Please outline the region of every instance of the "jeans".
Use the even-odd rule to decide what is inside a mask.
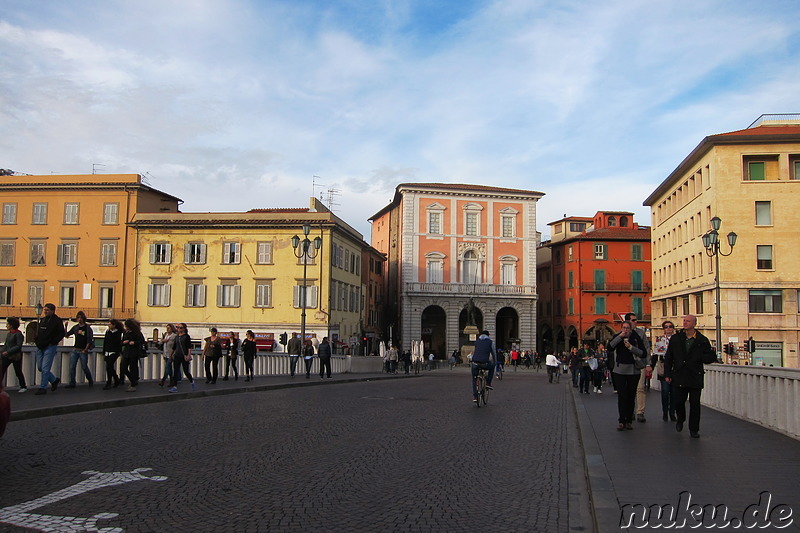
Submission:
[[[169,378],[169,382],[172,382],[173,368],[172,359],[168,357],[163,357],[164,365],[164,372],[161,381],[166,382]]]
[[[492,383],[495,369],[495,364],[488,362],[473,362],[471,366],[472,372],[472,387],[473,397],[477,398],[476,378],[477,378],[480,369],[488,370],[488,374],[486,382],[489,387]]]
[[[170,387],[176,387],[181,374],[181,368],[183,373],[187,378],[190,383],[194,383],[190,368],[190,361],[186,360],[185,356],[175,356],[172,360],[173,371],[170,383]]]
[[[673,387],[671,383],[667,383],[664,379],[660,379],[661,389],[661,393],[662,411],[664,415],[675,415],[675,408],[673,396]]]
[[[76,385],[76,372],[78,360],[80,360],[82,369],[89,384],[93,383],[93,378],[90,370],[88,366],[88,352],[84,352],[83,350],[73,350],[70,355],[69,372],[69,385]]]
[[[293,376],[295,375],[296,369],[298,362],[299,356],[297,355],[290,355],[290,375]]]
[[[569,369],[571,373],[572,377],[572,382],[574,387],[577,387],[578,385],[579,371],[578,367],[570,367]]]
[[[41,381],[39,387],[44,390],[49,384],[54,382],[57,380],[56,376],[51,373],[51,369],[57,350],[57,345],[51,345],[44,349],[37,349],[36,354],[36,367],[41,373]]]
[[[310,375],[311,370],[313,362],[313,357],[304,358],[304,360],[306,372],[306,377],[309,377]]]
[[[590,367],[581,367],[579,374],[579,391],[589,393],[589,386],[592,372]]]

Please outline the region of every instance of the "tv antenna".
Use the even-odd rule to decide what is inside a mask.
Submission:
[[[98,167],[106,167],[106,165],[104,164],[93,163],[92,166],[92,175],[97,174]],[[103,170],[101,169],[100,169],[101,171]]]
[[[324,202],[331,211],[335,211],[334,207],[339,205],[335,198],[341,194],[340,189],[333,187],[327,190],[326,193],[327,194],[326,199]]]

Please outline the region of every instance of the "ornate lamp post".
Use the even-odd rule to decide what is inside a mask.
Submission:
[[[303,282],[300,291],[301,319],[301,342],[305,344],[306,315],[307,299],[307,267],[308,261],[313,259],[317,256],[322,244],[322,240],[320,236],[315,237],[312,242],[308,237],[311,229],[311,225],[307,223],[303,225],[304,238],[301,240],[298,235],[294,235],[291,240],[295,256],[303,261]]]
[[[716,302],[716,343],[717,359],[722,361],[721,326],[720,298],[719,255],[726,256],[731,255],[737,239],[737,235],[734,231],[727,234],[727,239],[729,246],[729,251],[726,255],[721,250],[718,232],[721,226],[722,220],[715,216],[710,221],[712,229],[703,235],[702,239],[706,254],[710,257],[715,257],[715,280]]]

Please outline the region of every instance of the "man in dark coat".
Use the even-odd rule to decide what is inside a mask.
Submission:
[[[50,302],[43,307],[44,317],[39,321],[36,336],[36,365],[41,374],[41,382],[35,395],[43,395],[47,392],[46,387],[50,385],[52,392],[56,390],[61,380],[51,373],[51,368],[57,352],[58,345],[65,336],[65,329],[61,318],[56,315],[56,306]]]
[[[318,348],[318,354],[320,370],[320,378],[325,378],[325,371],[327,371],[327,378],[331,379],[331,362],[332,350],[327,336],[322,339],[322,340]]]
[[[671,337],[664,359],[664,369],[665,381],[673,385],[673,396],[677,418],[676,427],[677,431],[682,431],[686,415],[685,403],[688,396],[689,402],[689,428],[691,437],[699,439],[700,407],[700,398],[704,383],[704,370],[703,365],[716,362],[716,354],[708,338],[703,335],[695,329],[697,321],[696,317],[692,315],[686,315],[683,319],[683,330]]]

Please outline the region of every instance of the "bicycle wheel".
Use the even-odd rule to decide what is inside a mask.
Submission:
[[[485,388],[485,379],[482,373],[480,373],[476,378],[477,405],[479,409],[484,402],[485,404],[485,398],[484,394],[486,389]]]

